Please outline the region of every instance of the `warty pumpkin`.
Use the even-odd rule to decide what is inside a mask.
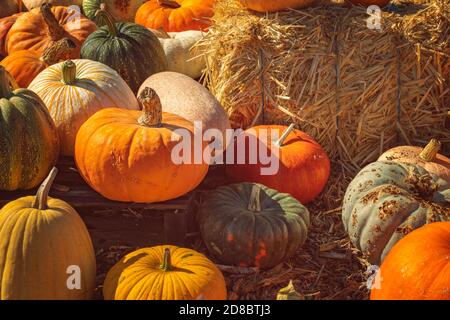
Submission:
[[[204,32],[194,30],[179,32],[171,32],[167,33],[161,30],[156,30],[150,29],[158,38],[162,45],[168,61],[168,70],[186,75],[194,79],[200,79],[202,72],[206,67],[206,58],[194,45],[203,38]]]
[[[149,76],[167,69],[167,60],[161,44],[156,36],[151,32],[145,28],[136,24],[125,22],[115,23],[111,15],[106,10],[99,10],[97,14],[98,19],[105,21],[106,25],[90,35],[82,46],[81,55],[83,59],[89,59],[101,62],[115,69],[128,84],[135,94],[139,88],[144,81]]]
[[[92,115],[101,109],[113,107],[138,110],[139,106],[136,98],[128,86],[114,70],[101,63],[84,59],[72,60],[53,65],[41,72],[30,84],[29,89],[33,91],[43,100],[56,124],[61,143],[61,154],[68,156],[73,156],[76,135],[81,125]]]
[[[167,245],[140,249],[126,255],[108,272],[103,287],[103,295],[106,300],[225,300],[227,296],[225,280],[219,269],[208,259],[202,254],[190,249]]]
[[[59,40],[48,47],[44,51],[42,55],[32,50],[21,50],[13,53],[0,62],[5,68],[14,78],[20,87],[27,88],[31,82],[38,74],[49,66],[67,59],[71,54],[75,47],[75,43],[71,40],[67,38]]]
[[[58,169],[54,168],[42,184],[35,196],[28,196],[13,201],[4,206],[0,211],[0,300],[8,300],[67,300],[71,299],[78,300],[91,298],[95,287],[96,263],[94,251],[90,237],[85,225],[75,210],[67,203],[61,200],[47,197]],[[70,279],[71,274],[75,277],[79,277],[79,283]]]
[[[158,95],[161,101],[163,111],[178,115],[192,122],[201,121],[204,131],[211,129],[216,129],[220,130],[225,138],[226,131],[230,126],[227,115],[223,108],[214,96],[202,85],[185,75],[173,72],[162,72],[151,76],[143,83],[139,91],[140,92],[147,87],[154,89]],[[226,146],[226,141],[222,141],[223,145]]]
[[[148,28],[155,29],[162,29],[167,32],[177,32],[191,30],[197,30],[206,31],[211,23],[210,19],[214,13],[213,7],[216,0],[149,0],[140,7],[136,13],[135,22]]]
[[[450,159],[438,153],[442,143],[435,139],[431,139],[430,141],[423,149],[415,146],[401,146],[392,148],[381,155],[378,160],[380,161],[387,160],[397,162],[407,163],[419,165],[426,169],[429,173],[437,175],[450,183]]]
[[[286,193],[281,193],[260,184],[243,183],[220,187],[208,193],[199,210],[199,223],[202,237],[210,253],[215,257],[226,264],[248,267],[253,266],[264,269],[273,267],[294,255],[301,245],[305,242],[310,223],[309,210],[298,201]]]
[[[404,235],[425,224],[438,221],[450,221],[450,184],[436,175],[432,175],[420,166],[389,161],[378,161],[368,165],[359,172],[349,185],[346,191],[343,203],[342,220],[353,244],[365,254],[370,263],[379,265],[391,249]]]
[[[273,12],[285,10],[289,8],[296,9],[304,8],[310,6],[316,1],[314,0],[240,0],[243,6],[249,9],[260,12]]]
[[[96,20],[95,18],[96,12],[101,8],[102,4],[106,10],[113,16],[115,20],[123,22],[134,22],[135,15],[138,9],[146,0],[83,0],[82,3],[84,13],[88,18],[92,20]]]
[[[43,4],[40,8],[36,8],[19,16],[8,32],[6,43],[6,50],[8,54],[21,50],[32,50],[37,51],[40,55],[51,44],[63,38],[69,38],[77,45],[70,58],[74,59],[79,58],[81,45],[90,33],[94,32],[97,28],[94,23],[82,15],[78,15],[76,11],[67,7],[59,6],[53,7],[49,4]]]
[[[245,141],[244,145],[238,143],[230,144],[234,149],[234,159],[233,164],[226,164],[226,171],[229,178],[235,182],[253,182],[260,183],[282,192],[288,193],[304,204],[310,202],[319,195],[327,183],[330,172],[330,161],[326,153],[319,144],[304,132],[294,129],[293,124],[289,127],[277,125],[262,125],[247,129],[238,139]],[[279,164],[278,171],[272,175],[261,175],[262,169],[269,165],[262,163],[260,147],[264,148],[263,154],[273,154],[274,147],[278,148],[279,156],[275,157]],[[254,149],[250,141],[256,139],[259,145],[258,150]],[[277,141],[270,141],[274,132],[281,138]],[[250,161],[253,155],[257,155],[256,164]],[[238,163],[241,156],[246,161],[242,164]]]
[[[79,6],[81,11],[82,0],[21,0],[26,8],[29,10],[31,10],[35,8],[39,8],[42,4],[48,3],[52,5],[53,6]]]
[[[8,75],[4,67],[0,65],[0,190],[32,189],[42,182],[50,170],[55,164],[59,155],[59,141],[55,125],[48,112],[42,100],[32,91],[25,89],[15,89],[11,83],[12,77]]]
[[[380,276],[378,286],[372,287],[370,296],[371,300],[450,300],[450,222],[435,222],[417,229],[406,236],[395,245],[387,256],[378,272]]]
[[[97,112],[82,125],[77,135],[75,149],[75,160],[80,173],[87,183],[95,190],[108,199],[127,202],[158,202],[176,198],[183,195],[198,186],[205,176],[208,170],[208,165],[202,161],[198,163],[178,163],[171,157],[175,147],[183,140],[173,138],[177,129],[183,130],[189,138],[193,140],[193,124],[187,120],[176,115],[162,112],[161,102],[155,91],[150,88],[145,88],[139,95],[138,99],[143,107],[143,111],[137,111],[113,108],[104,109]],[[196,150],[192,142],[188,151],[192,156]]]

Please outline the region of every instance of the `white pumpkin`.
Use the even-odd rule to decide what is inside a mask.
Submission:
[[[28,10],[30,10],[34,8],[39,7],[44,3],[48,2],[54,6],[69,6],[76,5],[80,7],[81,9],[82,1],[83,0],[22,0],[22,2]]]
[[[169,32],[167,33],[163,31],[150,29],[159,39],[164,49],[169,63],[168,70],[184,74],[194,79],[200,78],[203,70],[206,66],[206,61],[199,49],[193,46],[200,40],[201,40],[204,34],[202,31],[193,30],[180,32]]]
[[[29,89],[33,91],[43,100],[56,124],[61,143],[61,154],[68,156],[73,156],[76,134],[83,123],[92,115],[101,109],[113,107],[139,110],[139,104],[132,91],[115,70],[99,62],[84,59],[72,60],[52,65],[40,73],[29,85]]]

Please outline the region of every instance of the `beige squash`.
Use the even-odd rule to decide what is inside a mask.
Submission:
[[[112,107],[138,110],[139,106],[137,100],[129,87],[116,71],[101,63],[85,59],[79,59],[71,61],[67,61],[50,66],[39,74],[30,84],[29,89],[37,93],[46,105],[57,127],[61,143],[61,154],[68,156],[73,155],[76,134],[81,125],[92,115],[101,109]]]
[[[167,33],[161,30],[156,30],[150,29],[159,39],[165,51],[169,65],[168,66],[168,70],[184,74],[194,79],[200,78],[203,70],[206,66],[206,62],[205,58],[200,51],[199,48],[193,47],[202,38],[205,32],[194,30],[179,32],[171,32]]]
[[[22,0],[23,3],[25,7],[29,10],[39,7],[44,3],[48,2],[54,6],[69,6],[76,5],[80,7],[81,9],[82,1],[83,0]]]
[[[178,115],[192,122],[197,121],[201,121],[203,126],[203,130],[211,129],[215,128],[221,131],[225,138],[225,130],[231,127],[227,115],[222,107],[215,97],[203,86],[194,80],[187,76],[176,72],[161,72],[151,76],[144,82],[139,90],[140,93],[145,87],[149,87],[155,90],[161,101],[163,111]]]

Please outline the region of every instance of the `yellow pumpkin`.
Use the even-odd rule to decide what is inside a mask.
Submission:
[[[68,61],[53,65],[41,72],[30,84],[29,89],[35,92],[45,103],[57,127],[61,143],[61,154],[68,156],[73,156],[76,135],[82,124],[92,115],[101,109],[113,107],[139,110],[139,104],[132,91],[116,71],[101,63],[89,60],[80,59]]]
[[[94,251],[90,237],[85,225],[75,210],[68,204],[61,200],[48,197],[48,193],[58,170],[54,168],[39,189],[36,196],[29,196],[18,199],[7,204],[0,211],[0,300],[10,299],[15,300],[64,300],[73,299],[78,300],[91,298],[95,284],[96,263]]]
[[[227,298],[226,286],[222,273],[212,262],[203,255],[193,250],[174,246],[156,246],[156,247],[140,249],[125,256],[107,273],[103,288],[103,296],[107,300],[223,300]]]

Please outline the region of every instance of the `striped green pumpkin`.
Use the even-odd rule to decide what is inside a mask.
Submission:
[[[0,190],[32,189],[42,182],[56,162],[59,155],[59,141],[55,125],[41,99],[32,91],[25,89],[13,89],[10,83],[10,77],[2,66],[0,69]]]
[[[157,37],[149,30],[137,24],[125,22],[115,23],[113,17],[104,10],[99,10],[97,18],[107,24],[89,36],[84,43],[81,49],[81,58],[88,59],[101,62],[109,66],[117,71],[136,94],[140,86],[147,78],[153,74],[167,70],[168,66],[167,60],[162,46]]]

